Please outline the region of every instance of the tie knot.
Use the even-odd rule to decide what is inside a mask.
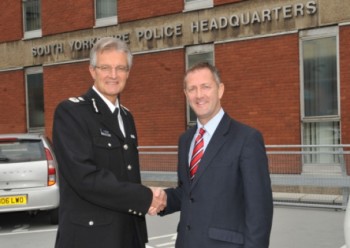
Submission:
[[[205,129],[201,128],[200,127],[199,133],[202,137],[205,132]]]
[[[113,113],[113,115],[118,116],[119,112],[119,108],[117,107],[116,107]]]

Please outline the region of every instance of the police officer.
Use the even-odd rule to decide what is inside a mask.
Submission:
[[[53,130],[53,143],[59,166],[60,194],[59,223],[55,248],[62,248],[73,247],[136,248],[145,247],[147,236],[145,214],[149,211],[153,213],[163,210],[165,206],[166,196],[162,190],[141,185],[138,150],[137,135],[133,117],[129,111],[120,104],[118,97],[125,87],[132,63],[132,54],[125,43],[115,38],[101,38],[91,50],[89,71],[94,81],[93,87],[84,95],[80,97],[73,97],[60,103],[55,112]]]

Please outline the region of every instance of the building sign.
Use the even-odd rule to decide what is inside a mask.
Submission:
[[[138,44],[143,43],[172,40],[181,39],[185,34],[204,34],[212,32],[221,31],[228,32],[237,29],[247,27],[253,25],[258,25],[269,24],[273,22],[281,22],[313,15],[317,13],[317,6],[316,1],[308,1],[305,3],[298,3],[251,11],[214,16],[209,18],[204,18],[184,23],[176,22],[178,23],[148,27],[136,27],[131,30],[110,35],[109,36],[115,37],[124,41],[129,44],[137,46]],[[66,52],[71,52],[89,51],[95,43],[100,37],[94,37],[92,38],[69,40],[65,42],[59,42],[50,44],[34,46],[30,49],[33,57],[40,57],[52,55],[62,54]]]

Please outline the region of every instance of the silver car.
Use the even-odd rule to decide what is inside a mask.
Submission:
[[[31,214],[35,214],[39,211],[47,211],[50,215],[50,220],[52,224],[58,224],[59,189],[57,171],[57,163],[53,151],[47,138],[41,134],[0,134],[0,213],[20,211],[27,211]]]

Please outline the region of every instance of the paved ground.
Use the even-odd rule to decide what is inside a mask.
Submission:
[[[270,248],[339,248],[345,244],[343,231],[345,211],[339,210],[312,208],[275,206],[272,232],[271,237]],[[166,217],[148,217],[149,236],[152,237],[148,246],[150,248],[156,247],[173,248],[176,236],[176,226],[179,214],[174,214]]]
[[[290,207],[275,206],[270,248],[341,248],[344,244],[344,224],[345,211],[341,210],[322,209],[318,208]],[[53,248],[55,239],[57,226],[50,225],[47,216],[43,214],[32,219],[22,212],[17,214],[0,214],[0,247],[23,248]],[[147,216],[147,221],[149,237],[150,242],[147,244],[147,248],[174,248],[176,237],[176,228],[179,217],[179,213],[163,217],[155,217]]]

